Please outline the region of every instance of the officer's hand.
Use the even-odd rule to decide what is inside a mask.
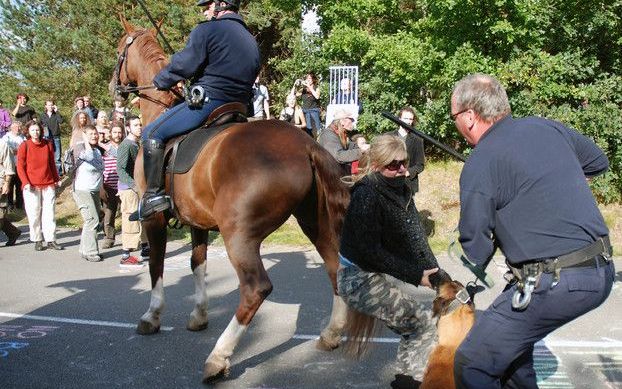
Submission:
[[[166,91],[170,88],[164,87],[162,86],[157,83],[154,78],[153,85],[156,89],[156,90],[161,91]]]
[[[420,285],[423,286],[430,287],[428,288],[434,289],[433,288],[428,277],[432,274],[436,273],[439,269],[440,268],[434,268],[432,269],[424,270],[423,275],[421,279]]]

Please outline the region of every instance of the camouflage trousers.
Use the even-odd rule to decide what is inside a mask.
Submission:
[[[435,323],[432,317],[431,303],[424,303],[416,301],[414,293],[415,286],[403,282],[389,275],[381,273],[366,272],[355,265],[346,266],[340,265],[337,277],[339,294],[350,308],[374,317],[384,322],[386,326],[401,337],[398,348],[396,363],[397,373],[410,375],[419,380],[422,379],[429,355],[437,341],[437,333]]]

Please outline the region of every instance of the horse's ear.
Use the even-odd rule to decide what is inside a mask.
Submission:
[[[161,32],[161,27],[164,21],[164,17],[163,17],[156,23],[156,27],[155,28],[151,28],[150,31],[154,36],[157,36],[159,29]]]
[[[119,14],[119,18],[126,33],[129,34],[135,31],[135,27],[129,23],[125,17],[120,12]]]

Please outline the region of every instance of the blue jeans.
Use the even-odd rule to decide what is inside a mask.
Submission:
[[[54,153],[55,164],[58,172],[60,176],[62,173],[61,155],[62,155],[61,145],[61,141],[60,136],[56,137],[53,137]]]
[[[187,103],[185,102],[175,106],[162,114],[155,120],[144,128],[142,134],[143,141],[150,139],[154,139],[164,143],[168,140],[174,137],[188,132],[193,130],[202,124],[216,108],[226,103],[226,101],[211,99],[199,108],[189,107]]]
[[[492,388],[537,388],[533,357],[534,344],[562,325],[594,309],[603,303],[610,293],[615,275],[613,261],[597,268],[576,268],[562,269],[560,282],[551,289],[552,274],[543,274],[528,306],[524,311],[514,310],[510,304],[517,285],[509,287],[479,316],[471,330],[456,352],[454,365],[455,369],[456,387],[460,389],[469,388],[485,389]]]
[[[313,136],[313,128],[318,135],[322,127],[320,117],[320,108],[313,108],[311,109],[302,109],[305,116],[307,132],[309,135]]]

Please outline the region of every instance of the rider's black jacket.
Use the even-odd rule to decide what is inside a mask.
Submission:
[[[248,102],[252,96],[252,86],[260,68],[260,59],[258,47],[254,38],[248,30],[241,17],[236,14],[228,14],[214,20],[200,23],[192,31],[185,48],[173,55],[170,63],[157,74],[153,81],[154,85],[162,90],[172,87],[179,81],[188,79],[204,88],[208,97],[218,100]]]

